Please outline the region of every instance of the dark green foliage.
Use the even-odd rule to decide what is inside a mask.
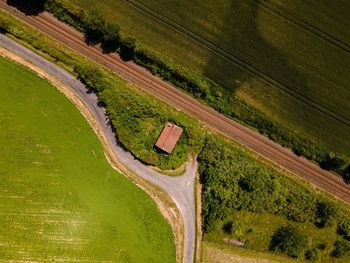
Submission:
[[[103,29],[103,33],[102,46],[103,49],[108,52],[116,52],[119,47],[121,39],[120,33],[120,29],[118,25],[109,23],[106,23]]]
[[[222,230],[223,230],[225,234],[231,235],[233,232],[233,230],[234,226],[232,221],[230,221],[225,224],[224,225],[222,228]]]
[[[136,41],[134,38],[128,37],[122,41],[122,43],[120,49],[120,55],[122,59],[127,61],[130,60],[134,59],[136,46]]]
[[[350,182],[350,164],[348,165],[347,166],[342,173],[343,178],[346,183],[349,184]]]
[[[331,254],[333,257],[340,258],[344,256],[349,250],[350,252],[350,246],[349,242],[343,240],[341,241],[336,241],[334,244],[334,249]]]
[[[89,87],[94,89],[94,91],[99,92],[104,90],[104,89],[108,87],[108,85],[107,80],[103,78],[103,75],[101,71],[97,66],[95,67],[91,67],[81,64],[76,64],[74,67],[74,72],[76,72],[77,73],[80,80]]]
[[[324,250],[325,250],[327,246],[325,244],[321,243],[322,244],[318,244],[317,247],[318,249],[323,251]]]
[[[10,23],[8,21],[1,19],[0,20],[0,32],[7,32],[9,31]]]
[[[84,26],[84,31],[87,42],[90,43],[94,44],[102,42],[106,30],[104,30],[106,24],[103,18],[100,14],[95,11],[87,13],[88,12],[83,12],[83,14],[81,18],[82,23]]]
[[[52,0],[47,0],[44,6],[46,10],[52,13],[59,19],[62,21],[67,23],[82,31],[84,30],[83,19],[83,18],[85,14],[82,10],[72,10],[71,8],[67,8],[64,4],[58,1]]]
[[[338,228],[337,230],[339,235],[343,236],[343,238],[349,241],[350,241],[350,219],[346,218],[345,218],[338,223]]]
[[[312,261],[315,261],[319,259],[318,250],[315,248],[311,249],[310,249],[306,251],[305,255],[305,259]]]
[[[274,234],[271,239],[269,250],[279,253],[284,253],[292,257],[300,257],[300,256],[304,249],[307,244],[307,240],[305,236],[301,234],[301,232],[296,228],[292,226],[286,226],[278,229]]]
[[[329,203],[330,202],[320,201],[322,202],[318,202],[316,206],[316,223],[319,227],[323,227],[331,225],[333,223],[335,215],[336,215],[336,210],[333,204]]]
[[[218,111],[238,121],[255,128],[261,133],[278,143],[293,150],[296,154],[304,156],[319,163],[326,169],[335,171],[342,175],[346,181],[350,181],[349,176],[349,172],[345,173],[346,161],[341,157],[328,152],[325,148],[315,142],[305,138],[287,127],[275,121],[260,111],[251,107],[236,97],[233,97],[230,92],[211,80],[179,67],[170,62],[163,59],[158,55],[152,52],[143,49],[140,45],[136,45],[136,40],[129,37],[121,38],[119,32],[119,27],[108,23],[96,12],[88,13],[77,10],[73,11],[58,1],[49,0],[45,6],[45,8],[64,21],[69,23],[86,33],[87,39],[95,43],[101,42],[103,47],[107,52],[114,51],[119,51],[122,58],[126,60],[133,60],[140,65],[144,66],[154,74],[156,74],[177,86],[189,92],[195,97],[203,100]],[[104,38],[105,33],[110,36]],[[106,32],[112,32],[110,35]]]
[[[270,170],[260,164],[246,153],[221,139],[212,136],[207,138],[203,149],[198,158],[199,162],[200,179],[203,186],[202,197],[203,209],[203,227],[204,231],[208,232],[213,229],[217,222],[225,218],[236,210],[244,210],[254,212],[266,212],[284,216],[288,219],[298,222],[305,222],[320,223],[327,225],[331,223],[335,214],[333,204],[329,204],[321,199],[316,198],[309,190],[286,178],[279,176]]]
[[[337,156],[332,152],[328,152],[330,153],[327,153],[320,163],[320,164],[323,169],[336,171],[338,170],[345,165],[345,161]]]

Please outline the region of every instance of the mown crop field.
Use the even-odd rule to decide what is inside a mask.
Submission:
[[[120,25],[123,31],[136,37],[144,46],[181,65],[213,79],[241,98],[274,118],[306,136],[320,141],[334,151],[340,152],[349,157],[350,147],[350,105],[348,101],[350,97],[350,38],[348,30],[350,23],[348,16],[350,5],[348,1],[337,1],[337,5],[331,5],[326,1],[321,1],[305,3],[301,1],[269,1],[241,0],[233,1],[227,0],[215,1],[168,1],[128,0],[118,1],[75,0],[69,1],[87,10],[96,9],[108,19]]]
[[[175,247],[170,226],[162,216],[149,196],[123,176],[112,169],[105,158],[101,144],[84,118],[68,99],[47,82],[26,69],[0,57],[0,227],[0,261],[43,262],[43,261],[88,262],[175,262]]]

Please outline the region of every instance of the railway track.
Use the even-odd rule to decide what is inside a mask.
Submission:
[[[15,9],[9,6],[4,2],[0,0],[0,8],[5,9],[32,26],[46,33],[55,39],[78,53],[87,57],[98,63],[107,67],[127,80],[158,98],[177,108],[182,110],[230,138],[251,149],[262,156],[270,160],[323,190],[350,204],[350,186],[346,185],[341,178],[331,173],[321,169],[320,167],[302,157],[296,156],[293,152],[288,149],[284,148],[258,133],[251,130],[224,116],[207,106],[202,104],[190,96],[181,92],[169,84],[159,79],[143,68],[131,62],[122,61],[117,54],[103,54],[100,48],[95,46],[88,46],[84,41],[84,36],[73,28],[56,20],[53,16],[47,13],[42,13],[36,16],[27,16]]]

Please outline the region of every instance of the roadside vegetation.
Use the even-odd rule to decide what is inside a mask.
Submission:
[[[282,253],[295,258],[314,260],[320,258],[327,260],[334,258],[350,258],[350,225],[349,208],[345,205],[334,201],[324,194],[318,193],[305,185],[275,171],[268,165],[260,163],[248,153],[233,143],[217,136],[208,136],[204,146],[198,158],[199,164],[200,181],[203,186],[202,195],[202,218],[204,234],[204,239],[221,243],[228,243],[226,238],[244,241],[246,248],[261,251],[271,251],[275,253]]]
[[[116,76],[111,72],[70,51],[52,39],[21,23],[4,12],[0,12],[0,25],[13,36],[46,54],[75,74],[99,95],[101,102],[105,104],[118,136],[126,148],[131,149],[134,155],[146,162],[160,165],[162,168],[174,166],[186,159],[186,155],[192,151],[199,154],[200,178],[203,187],[202,208],[204,239],[218,244],[227,245],[227,239],[238,239],[245,242],[245,247],[252,250],[278,253],[294,257],[310,259],[317,257],[337,261],[349,258],[348,248],[350,232],[349,212],[348,207],[325,194],[320,193],[298,179],[278,172],[269,164],[231,141],[226,140],[220,135],[209,132],[192,119],[138,90]],[[185,134],[178,145],[180,153],[172,159],[164,160],[153,152],[153,144],[162,127],[163,122],[169,119],[186,129]],[[301,242],[291,243],[291,247],[284,251],[277,241],[294,239],[293,235]],[[282,231],[285,227],[289,231]]]
[[[116,172],[106,160],[101,143],[84,118],[71,102],[53,86],[32,72],[12,62],[0,57],[0,170],[1,213],[0,220],[0,249],[1,261],[29,262],[60,261],[72,262],[78,259],[87,262],[113,261],[122,262],[175,262],[175,247],[173,234],[170,226],[162,216],[153,200],[143,191],[124,176]]]
[[[100,2],[96,6],[92,0],[79,0],[73,1],[76,5],[64,0],[55,1],[47,0],[42,8],[51,12],[60,19],[74,26],[85,33],[87,42],[94,44],[100,43],[106,52],[118,52],[126,60],[132,60],[148,69],[153,73],[174,84],[226,115],[257,130],[283,146],[290,148],[297,154],[317,162],[325,169],[334,171],[343,176],[346,181],[350,181],[349,146],[350,137],[348,99],[349,95],[347,87],[350,81],[346,73],[349,66],[344,62],[349,55],[345,39],[345,51],[330,41],[291,24],[283,15],[273,13],[272,5],[265,6],[259,1],[238,1],[236,5],[228,9],[238,13],[228,15],[227,22],[223,21],[224,25],[208,25],[202,18],[225,13],[210,4],[194,2],[183,4],[177,2],[176,6],[184,6],[186,10],[174,11],[175,6],[171,3],[146,2],[142,1]],[[283,44],[275,40],[283,37],[287,29],[290,33],[286,39],[298,39],[307,45],[290,48],[289,41]],[[233,36],[225,36],[233,39],[216,39],[202,40],[219,35],[221,26],[225,32],[232,32]],[[184,38],[181,22],[191,28]],[[307,71],[298,67],[299,63],[307,63]],[[255,42],[254,50],[250,50],[249,42]],[[260,22],[256,16],[257,11],[261,12]],[[183,14],[180,22],[177,13]],[[92,10],[91,6],[95,6],[100,10]],[[157,32],[163,32],[164,40]],[[270,24],[275,31],[269,32]],[[246,22],[237,22],[238,17]],[[327,12],[321,8],[316,12]],[[199,61],[202,56],[206,61]],[[262,32],[256,31],[257,26]],[[194,16],[197,22],[193,23]]]

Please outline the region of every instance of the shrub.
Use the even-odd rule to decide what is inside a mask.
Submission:
[[[338,258],[342,257],[350,250],[350,246],[348,242],[346,241],[337,241],[334,243],[334,247],[335,247],[331,254],[334,257]]]
[[[307,252],[305,254],[305,259],[312,261],[315,261],[319,259],[318,250],[315,248],[307,250]]]
[[[332,203],[321,201],[317,203],[316,208],[316,224],[321,227],[329,226],[329,225],[333,224],[334,219],[336,214],[336,210]]]
[[[107,52],[115,52],[119,48],[121,40],[120,31],[120,29],[118,25],[109,23],[105,23],[105,25],[103,29],[101,30],[103,31],[102,46],[103,50]]]
[[[234,227],[233,223],[234,222],[231,221],[227,222],[227,223],[223,225],[222,229],[225,234],[231,235],[233,233]]]
[[[120,51],[120,55],[122,59],[127,61],[130,60],[134,59],[136,46],[136,41],[134,38],[128,37],[124,39],[123,39],[121,44]]]
[[[339,222],[337,230],[339,235],[343,236],[343,238],[349,241],[350,241],[350,220],[345,218]]]
[[[299,230],[296,228],[292,226],[287,226],[277,229],[277,230],[274,234],[271,239],[270,246],[270,250],[276,252],[280,253],[284,253],[292,257],[299,257],[307,243],[307,240],[305,236],[301,234]]]

